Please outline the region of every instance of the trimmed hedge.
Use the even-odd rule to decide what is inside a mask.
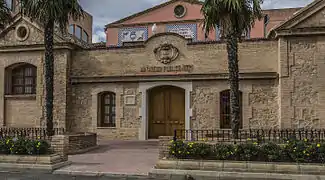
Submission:
[[[306,139],[302,141],[294,140],[287,140],[285,144],[276,144],[271,142],[262,144],[258,144],[257,142],[249,141],[243,144],[212,144],[192,142],[184,142],[179,140],[175,141],[171,141],[169,148],[169,153],[173,158],[182,159],[190,159],[223,160],[246,161],[278,162],[287,162],[310,163],[325,163],[325,142],[319,143],[310,142]]]
[[[41,155],[48,154],[50,146],[46,141],[42,140],[33,140],[22,137],[7,137],[5,138],[1,138],[0,141],[0,154],[5,154],[10,155],[8,154],[17,155]]]

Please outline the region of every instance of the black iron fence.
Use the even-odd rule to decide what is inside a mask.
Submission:
[[[47,133],[46,128],[0,128],[0,137],[25,137],[33,139],[41,139],[45,140],[50,138],[48,136]],[[54,128],[54,135],[61,135],[65,133],[65,129],[63,128]]]
[[[282,143],[288,140],[288,139],[305,140],[317,142],[325,141],[325,129],[249,129],[239,130],[238,139],[234,139],[232,135],[232,131],[230,130],[216,129],[218,130],[174,130],[174,140],[194,141],[198,141],[231,142],[245,142],[249,141],[264,142],[271,142]]]

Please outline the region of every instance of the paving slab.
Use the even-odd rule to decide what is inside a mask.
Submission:
[[[83,175],[91,176],[116,175],[130,175],[147,176],[156,163],[158,159],[158,142],[156,139],[151,141],[103,141],[99,143],[99,148],[93,151],[84,154],[72,155],[69,156],[69,161],[73,162],[71,165],[54,171],[54,174]]]

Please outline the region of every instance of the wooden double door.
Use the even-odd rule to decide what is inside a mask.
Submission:
[[[152,89],[148,92],[149,98],[149,104],[148,111],[149,109],[148,137],[150,139],[156,139],[160,136],[173,136],[174,132],[174,129],[185,129],[185,91],[184,89],[172,86],[161,86]]]

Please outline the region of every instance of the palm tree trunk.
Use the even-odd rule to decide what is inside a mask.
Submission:
[[[238,57],[238,40],[237,36],[233,34],[234,35],[229,35],[227,38],[227,43],[228,63],[229,76],[230,92],[230,100],[231,120],[231,125],[233,136],[233,138],[238,139],[238,134],[240,122],[240,117],[239,96],[239,78]]]
[[[54,26],[54,22],[53,20],[49,20],[45,26],[44,36],[45,52],[45,81],[46,91],[45,95],[46,107],[46,122],[47,128],[46,126],[47,134],[48,136],[52,136],[54,135],[53,126],[53,94],[54,86],[53,88],[54,74],[54,67],[53,69],[54,64],[53,43],[54,45],[53,38]]]

